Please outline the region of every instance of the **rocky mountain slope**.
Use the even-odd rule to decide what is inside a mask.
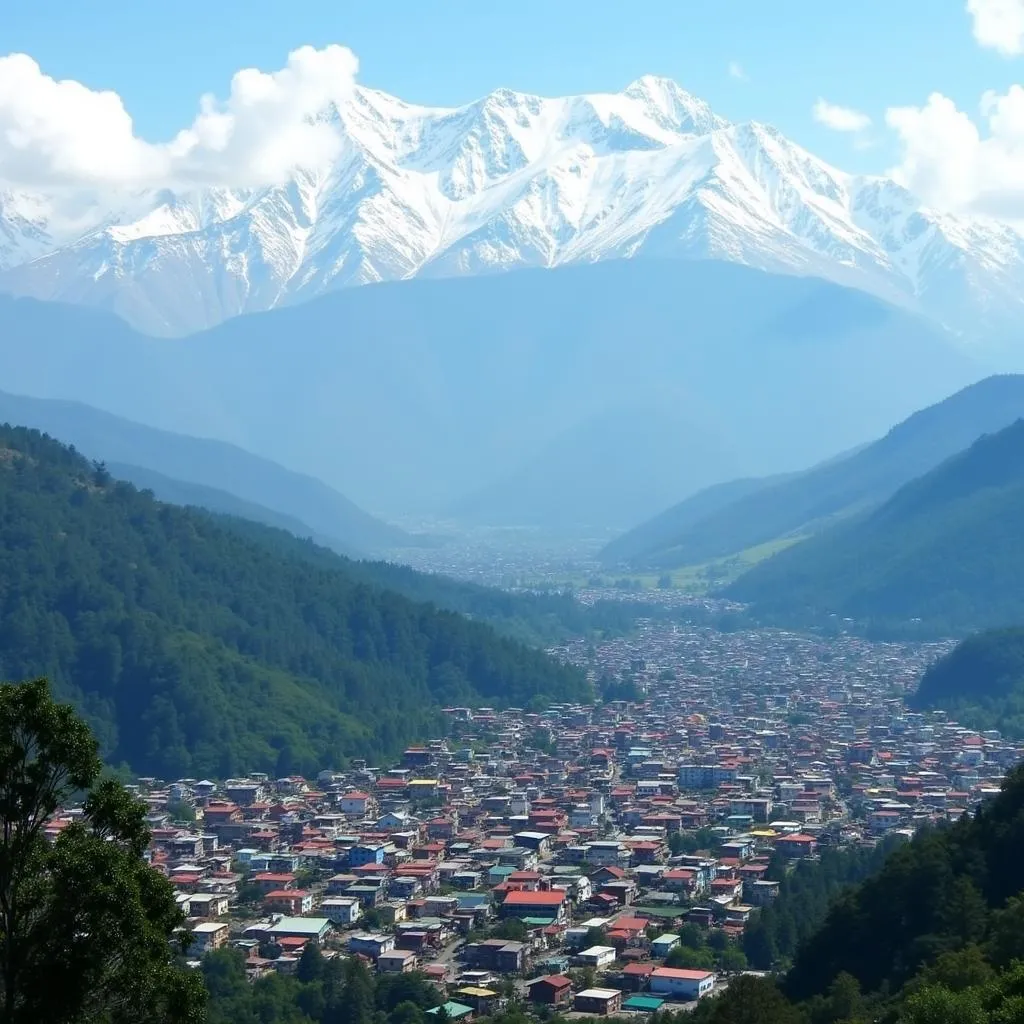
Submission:
[[[105,307],[151,334],[184,334],[244,313],[298,302],[341,287],[420,276],[458,276],[622,258],[723,259],[766,270],[820,277],[863,290],[923,313],[971,341],[984,336],[998,359],[1024,303],[1024,239],[1007,225],[958,219],[928,210],[892,180],[851,176],[825,163],[764,124],[730,124],[671,80],[645,76],[621,92],[550,99],[503,90],[456,109],[423,108],[362,87],[331,116],[345,144],[333,166],[299,171],[292,180],[268,188],[80,197],[70,218],[67,199],[0,189],[0,288],[14,294]]]

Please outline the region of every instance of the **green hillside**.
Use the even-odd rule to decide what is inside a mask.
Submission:
[[[1024,770],[1018,769],[1008,777],[1001,794],[974,817],[966,816],[949,829],[925,831],[889,858],[881,871],[842,897],[831,909],[823,926],[801,948],[784,985],[791,997],[803,1000],[824,996],[842,973],[853,977],[864,993],[897,994],[903,985],[911,1003],[925,986],[965,990],[990,982],[993,988],[984,996],[993,1008],[1003,1000],[994,972],[1011,967],[1019,990],[1024,949],[1024,861],[1019,852],[1024,830]],[[1020,1016],[963,1018],[967,1020],[1020,1020]],[[936,1016],[935,1022],[958,1019]],[[879,1020],[879,1013],[865,1018]]]
[[[1020,584],[1024,570],[1024,420],[983,439],[924,476],[904,486],[883,506],[787,549],[753,568],[724,590],[729,597],[752,604],[755,617],[810,624],[848,619],[857,625],[878,630],[953,635],[1024,621],[1024,589]]]
[[[945,459],[961,451],[985,434],[1001,430],[1024,415],[1024,375],[991,376],[904,420],[876,442],[798,474],[766,481],[735,481],[696,496],[611,543],[602,555],[608,561],[627,561],[639,567],[664,568],[697,564],[724,557],[787,535],[820,531],[845,518],[880,504],[904,484],[939,465]]]
[[[942,708],[951,712],[960,721],[973,728],[982,729],[996,728],[1013,738],[1024,737],[1024,627],[985,631],[961,642],[953,651],[930,667],[923,677],[918,690],[908,702],[915,708]]]
[[[30,397],[0,392],[0,421],[35,428],[76,447],[86,457],[122,467],[121,477],[154,490],[161,500],[247,515],[276,525],[301,524],[302,535],[311,535],[345,554],[373,553],[420,542],[399,528],[376,519],[322,481],[225,442],[156,429],[78,402]]]
[[[289,532],[298,537],[307,537],[321,544],[356,558],[358,552],[350,549],[346,550],[339,540],[319,533],[300,520],[253,502],[248,501],[222,489],[175,479],[148,468],[103,460],[111,475],[132,484],[140,490],[150,490],[157,500],[176,505],[198,508],[221,515],[239,517]]]
[[[314,771],[353,755],[375,758],[393,753],[408,741],[438,733],[440,705],[476,701],[523,704],[548,698],[585,699],[590,694],[583,675],[462,616],[414,601],[347,573],[341,560],[318,563],[245,536],[204,513],[161,504],[47,437],[26,429],[0,427],[0,608],[5,628],[0,634],[0,673],[5,679],[49,675],[58,697],[75,702],[98,734],[108,759],[147,774],[231,774],[257,768],[273,772]]]
[[[601,550],[600,557],[603,564],[611,566],[621,564],[654,565],[672,560],[667,554],[691,528],[753,494],[778,483],[783,477],[744,478],[728,481],[705,488],[650,520],[614,539]]]
[[[217,518],[223,527],[286,557],[302,560],[329,571],[339,571],[360,582],[398,593],[416,602],[425,602],[491,625],[499,632],[533,646],[550,646],[569,638],[589,634],[625,633],[631,630],[639,617],[657,617],[660,610],[637,602],[602,600],[588,606],[581,604],[567,591],[512,592],[413,569],[402,564],[380,561],[352,560],[283,528],[273,528],[253,516],[224,515]],[[665,609],[664,618],[671,618],[671,609]]]

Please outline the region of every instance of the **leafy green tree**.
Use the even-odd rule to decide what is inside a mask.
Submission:
[[[167,811],[171,817],[172,821],[179,822],[192,823],[196,821],[196,814],[194,806],[186,801],[179,801],[167,805]]]
[[[527,925],[523,921],[513,918],[508,918],[501,921],[492,929],[491,934],[493,938],[501,938],[513,941],[525,941],[528,935],[528,930]]]
[[[170,884],[142,860],[149,840],[144,807],[112,778],[102,779],[96,740],[70,707],[54,702],[44,679],[18,685],[0,684],[0,986],[0,1020],[5,1024],[78,1024],[91,1020],[107,1024],[179,1024],[204,1020],[204,996],[200,980],[178,968],[171,939],[183,922]],[[78,794],[85,794],[84,814],[50,842],[44,832],[48,820]]]
[[[397,1005],[388,1018],[389,1024],[423,1024],[424,1018],[423,1012],[415,1002],[405,1001]]]
[[[299,981],[306,983],[320,980],[323,976],[325,968],[323,955],[316,943],[308,942],[304,948],[296,968],[296,976]]]
[[[993,912],[991,919],[989,936],[986,945],[986,951],[991,962],[997,966],[1005,967],[1015,960],[1024,960],[1024,899],[1020,894],[1009,899],[1004,907]]]
[[[720,953],[719,964],[723,970],[731,972],[738,972],[746,970],[748,966],[747,958],[743,951],[734,945],[731,945]]]
[[[979,992],[972,990],[953,992],[941,986],[926,986],[909,997],[900,1014],[899,1024],[989,1024],[989,1017],[985,1011]]]
[[[773,981],[744,974],[731,982],[727,990],[709,1003],[710,1009],[707,1019],[713,1024],[801,1024],[801,1017],[798,1011],[786,1000]]]

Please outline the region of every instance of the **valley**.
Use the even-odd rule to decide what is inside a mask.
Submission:
[[[183,0],[170,13],[103,0],[53,16],[30,4],[4,13],[13,52],[0,55],[0,1024],[794,1024],[1020,1024],[1024,1019],[1024,305],[1022,86],[1009,84],[1024,47],[1024,0],[842,5],[804,17],[744,0],[730,7],[660,3],[628,13],[603,4],[329,6],[314,0],[281,12]],[[182,120],[181,91],[197,96],[195,117]],[[362,50],[326,41],[343,29]]]

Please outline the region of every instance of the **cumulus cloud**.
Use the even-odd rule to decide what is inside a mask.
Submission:
[[[1024,0],[967,0],[967,10],[972,19],[974,36],[979,45],[996,50],[1005,56],[1015,56],[1024,52]]]
[[[736,61],[730,61],[728,65],[728,72],[729,76],[739,81],[747,81],[748,77],[744,69],[740,63]]]
[[[948,97],[934,92],[922,107],[890,108],[885,119],[897,134],[902,150],[900,163],[889,173],[937,208],[1015,220],[1024,219],[1024,87],[1015,84],[1004,94],[985,92],[980,104],[980,123],[961,110]]]
[[[290,53],[285,67],[270,73],[248,68],[234,74],[226,100],[203,95],[194,121],[168,142],[154,143],[139,138],[122,100],[116,92],[94,90],[74,80],[53,80],[29,55],[15,54],[0,58],[0,180],[27,186],[151,187],[169,185],[208,185],[251,186],[283,180],[295,166],[315,165],[336,155],[342,138],[323,114],[351,93],[359,63],[349,49],[333,45],[318,50],[306,45]]]
[[[871,119],[868,115],[854,109],[830,103],[824,99],[819,98],[812,108],[812,115],[817,122],[834,131],[849,133],[857,133],[866,130],[871,124]]]

